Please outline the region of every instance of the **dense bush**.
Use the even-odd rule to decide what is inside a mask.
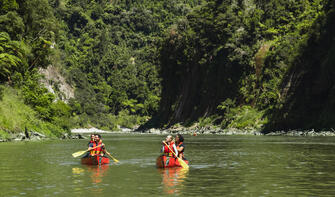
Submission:
[[[8,85],[17,89],[25,104],[30,106],[38,120],[31,124],[41,124],[54,134],[59,127],[65,131],[74,126],[96,126],[104,128],[115,129],[117,125],[134,126],[142,123],[150,117],[160,125],[169,125],[180,122],[187,124],[197,121],[204,125],[218,123],[223,127],[261,127],[268,119],[261,116],[272,117],[272,122],[284,118],[272,114],[286,114],[291,111],[287,117],[295,117],[294,107],[289,107],[289,93],[295,98],[301,98],[308,94],[289,87],[290,79],[296,79],[297,84],[304,81],[299,87],[314,86],[306,81],[313,78],[304,74],[318,71],[315,65],[323,65],[322,70],[331,70],[332,60],[331,55],[324,55],[327,50],[333,51],[331,35],[334,4],[334,0],[271,0],[267,1],[255,0],[230,0],[226,1],[212,0],[188,0],[184,1],[146,0],[136,1],[122,0],[112,1],[90,0],[2,0],[0,4],[0,83]],[[75,95],[67,104],[59,100],[59,96],[50,93],[41,84],[40,69],[47,68],[50,64],[57,66],[66,77],[68,83],[74,87]],[[322,84],[321,89],[330,85],[320,79],[328,74],[320,74],[318,84]],[[323,125],[329,125],[327,120],[318,120]],[[330,111],[325,110],[321,112],[325,118]],[[332,92],[326,88],[322,93]],[[314,52],[318,56],[313,59]],[[333,106],[330,101],[327,106]]]
[[[115,128],[117,124],[126,126],[139,124],[142,120],[138,116],[150,116],[157,112],[159,105],[161,88],[158,74],[159,66],[157,55],[157,45],[162,39],[165,29],[181,17],[185,16],[195,6],[199,4],[200,0],[191,0],[183,2],[175,1],[171,2],[146,0],[138,2],[124,0],[114,1],[34,0],[30,1],[14,0],[5,0],[0,3],[0,26],[2,31],[0,35],[0,82],[10,84],[22,90],[24,101],[36,111],[36,116],[45,121],[59,125],[66,130],[73,126],[84,126],[93,125],[102,127]],[[56,95],[52,95],[40,83],[39,68],[45,68],[51,64],[58,66],[66,76],[68,81],[75,89],[75,98],[67,105],[59,101],[55,103]],[[110,117],[119,116],[118,123],[109,123]]]
[[[299,66],[302,70],[295,70],[296,74],[310,71],[302,65],[306,63],[302,60],[312,56],[304,54],[304,50],[314,47],[309,44],[311,37],[320,35],[323,30],[319,27],[324,23],[323,19],[329,13],[335,1],[321,0],[288,1],[284,0],[258,1],[239,1],[235,0],[225,1],[208,1],[188,14],[185,20],[180,21],[171,27],[161,45],[160,52],[161,67],[160,72],[162,79],[162,98],[158,121],[159,125],[164,125],[167,121],[171,124],[181,122],[185,124],[218,114],[222,117],[222,126],[227,127],[241,127],[249,126],[256,119],[266,119],[259,116],[265,115],[269,118],[273,112],[283,107],[284,100],[287,98],[285,94],[285,86],[293,70]],[[329,31],[331,26],[325,26]],[[226,103],[233,100],[233,103]]]

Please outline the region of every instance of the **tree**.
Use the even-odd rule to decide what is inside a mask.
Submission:
[[[10,11],[12,11],[17,10],[19,6],[17,2],[15,1],[17,0],[2,0],[0,3],[0,14],[4,14]]]
[[[10,83],[11,81],[11,76],[15,73],[13,72],[18,71],[22,69],[20,68],[27,67],[26,57],[25,56],[25,52],[21,47],[21,43],[17,41],[12,41],[9,36],[6,32],[0,32],[0,69],[1,81],[6,81],[7,79]]]

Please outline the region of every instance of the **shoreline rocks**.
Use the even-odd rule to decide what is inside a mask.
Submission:
[[[6,140],[2,139],[0,139],[0,142],[11,141],[38,141],[46,139],[50,139],[44,135],[38,132],[33,131],[29,131],[29,133],[26,129],[24,133],[23,132],[15,134],[14,135],[13,133],[11,138]]]
[[[119,127],[119,130],[117,131],[110,131],[98,129],[94,127],[90,128],[81,128],[73,129],[71,130],[71,134],[82,134],[80,135],[87,134],[93,134],[91,133],[98,134],[119,134],[134,133],[135,131],[135,129],[132,129],[123,127]]]
[[[108,131],[102,130],[95,128],[85,128],[73,129],[70,134],[65,132],[59,139],[65,140],[68,139],[72,140],[81,139],[89,139],[85,136],[91,133],[108,134],[141,134],[164,135],[175,134],[179,133],[185,135],[194,135],[192,136],[201,135],[243,135],[266,136],[288,136],[315,137],[320,137],[318,136],[330,137],[335,136],[335,130],[327,131],[303,130],[276,131],[270,132],[263,132],[255,130],[241,130],[233,128],[228,129],[214,128],[191,128],[180,127],[176,128],[170,128],[166,129],[152,128],[145,130],[138,130],[127,128],[121,128],[120,131]],[[8,142],[31,141],[38,141],[50,139],[46,136],[38,132],[25,130],[25,132],[21,132],[16,134],[12,134],[9,139],[4,139],[0,138],[0,142]]]
[[[79,133],[72,135],[67,134],[69,133],[64,133],[61,138],[61,139],[65,140],[66,139],[88,139],[88,138]]]
[[[190,134],[197,135],[201,134],[208,135],[263,135],[261,132],[253,130],[248,130],[228,129],[221,129],[217,128],[211,129],[206,128],[196,129],[193,128],[193,129],[184,128],[180,129],[163,129],[151,128],[151,129],[139,131],[133,131],[136,133],[158,134],[158,135],[177,134],[177,133],[184,134]]]
[[[266,136],[312,136],[310,137],[319,136],[335,136],[335,130],[330,131],[326,131],[304,130],[295,130],[283,131],[265,132],[249,129],[251,130],[243,130],[232,128],[227,129],[213,128],[206,128],[194,129],[183,128],[175,129],[177,128],[168,129],[164,129],[153,128],[149,129],[140,131],[133,131],[135,132],[151,134],[165,135],[172,134],[180,133],[181,134],[192,134],[197,135],[201,134],[208,135],[245,135]]]
[[[72,129],[71,132],[73,134],[83,134],[98,133],[100,134],[105,133],[114,133],[110,131],[107,131],[95,128],[96,127],[91,127],[93,128],[80,128]]]
[[[333,131],[316,131],[313,129],[311,130],[297,130],[281,131],[277,131],[264,134],[264,135],[271,136],[310,136],[314,137],[319,136],[335,136],[335,132]]]

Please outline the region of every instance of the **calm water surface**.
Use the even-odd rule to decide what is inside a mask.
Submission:
[[[257,136],[185,136],[186,154],[191,163],[189,172],[179,168],[163,170],[155,168],[155,159],[159,155],[160,141],[166,136],[138,135],[104,135],[103,138],[108,150],[121,162],[100,167],[85,166],[80,164],[80,160],[71,156],[72,153],[86,148],[87,140],[7,143],[0,143],[0,196],[99,196],[156,196],[161,195],[188,196],[335,196],[335,137],[279,137]]]

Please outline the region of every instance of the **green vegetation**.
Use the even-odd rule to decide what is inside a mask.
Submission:
[[[120,126],[133,127],[143,124],[151,118],[146,126],[170,126],[177,123],[188,126],[198,121],[200,126],[215,125],[223,128],[256,129],[263,129],[266,124],[270,128],[329,128],[334,126],[334,116],[330,113],[334,108],[332,87],[334,83],[330,80],[334,61],[332,54],[334,50],[334,0],[271,0],[267,1],[253,0],[189,0],[185,1],[143,0],[139,1],[119,0],[115,1],[99,0],[2,0],[0,4],[0,78],[2,102],[10,102],[9,96],[15,98],[15,106],[23,105],[21,111],[30,112],[25,115],[4,117],[0,126],[2,136],[7,137],[8,132],[21,132],[26,127],[51,135],[58,136],[74,127],[94,126],[106,129],[116,129]],[[51,93],[41,82],[44,77],[39,73],[50,66],[55,67],[65,79],[66,83],[73,88],[74,97],[66,98],[60,87],[62,82],[49,80],[55,93]],[[308,113],[322,115],[309,118],[303,116]],[[316,104],[311,100],[318,98]],[[307,120],[310,124],[304,125]],[[26,117],[28,122],[23,121]]]
[[[217,115],[221,117],[221,124],[223,128],[230,127],[244,128],[249,127],[260,129],[267,125],[274,125],[274,129],[305,128],[330,128],[334,126],[334,121],[328,121],[322,125],[318,122],[327,120],[326,116],[333,117],[330,112],[320,106],[324,100],[332,110],[335,106],[325,95],[333,95],[332,90],[325,88],[331,86],[332,82],[326,83],[322,77],[329,78],[329,74],[321,70],[333,71],[329,64],[334,64],[333,58],[327,50],[331,47],[333,27],[334,15],[334,1],[329,0],[279,1],[216,1],[212,0],[205,3],[188,14],[186,20],[180,21],[171,28],[160,48],[161,73],[163,90],[159,117],[154,120],[160,125],[167,122],[171,125],[181,122],[187,125],[191,122],[206,118],[213,117],[212,123],[217,125]],[[317,93],[316,84],[322,83],[320,94],[312,95],[303,91],[306,88]],[[314,114],[311,118],[304,118],[306,112],[313,114],[324,112],[323,119]],[[313,103],[312,98],[316,96],[324,97]],[[313,79],[313,73],[324,73]],[[300,76],[307,76],[302,83]],[[324,65],[324,61],[329,62],[327,66],[318,67]],[[309,98],[309,102],[304,102],[305,97]],[[295,104],[289,103],[293,99]],[[304,124],[308,120],[310,124]],[[287,114],[291,115],[289,119]]]
[[[62,128],[59,132],[68,131],[73,127],[79,127],[94,126],[107,129],[115,129],[119,126],[133,127],[143,123],[158,110],[161,90],[160,79],[158,75],[159,65],[157,49],[166,29],[188,13],[201,2],[200,0],[176,1],[158,1],[144,0],[136,2],[125,0],[114,1],[40,0],[25,1],[21,0],[6,0],[0,2],[0,83],[5,84],[16,90],[19,94],[25,105],[29,106],[35,115],[41,122]],[[51,65],[55,67],[66,77],[66,82],[74,88],[74,97],[64,103],[58,84],[52,81],[54,94],[48,91],[40,82],[43,77],[38,73]],[[12,132],[22,131],[22,125]],[[8,127],[7,133],[13,128]]]
[[[51,63],[50,61],[53,51],[51,46],[55,39],[57,32],[57,23],[50,6],[47,1],[23,1],[7,0],[1,2],[0,7],[0,84],[7,84],[4,89],[1,110],[2,110],[1,127],[3,137],[8,138],[7,133],[21,132],[27,129],[44,133],[48,136],[56,136],[60,137],[62,133],[68,131],[69,127],[66,123],[58,124],[55,121],[61,117],[56,113],[62,109],[56,104],[61,102],[54,103],[55,96],[50,93],[39,83],[40,79],[38,72],[40,68],[45,68]],[[69,114],[65,114],[62,118],[66,119]]]
[[[22,94],[15,89],[9,87],[5,87],[3,91],[4,91],[4,95],[0,103],[0,137],[5,139],[10,138],[12,133],[21,132],[26,130],[38,132],[46,134],[49,137],[60,137],[62,132],[63,133],[68,131],[62,127],[64,123],[60,124],[60,122],[57,124],[50,122],[44,121],[39,118],[39,113],[29,106],[24,103],[21,96]]]
[[[161,89],[158,73],[159,67],[157,49],[158,43],[162,40],[165,29],[190,11],[192,6],[196,5],[198,1],[173,2],[144,0],[139,2],[122,1],[56,1],[52,3],[56,17],[62,21],[60,25],[62,29],[56,42],[65,57],[64,62],[65,66],[64,71],[68,78],[68,82],[75,87],[75,99],[69,103],[75,114],[96,126],[111,129],[115,129],[118,124],[129,127],[140,124],[150,116],[157,112],[159,105]],[[81,125],[85,127],[85,122],[81,121]]]

